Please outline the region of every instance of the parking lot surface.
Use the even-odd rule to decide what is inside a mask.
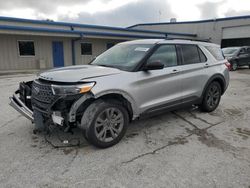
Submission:
[[[107,149],[98,149],[88,144],[82,137],[78,130],[72,135],[56,131],[49,136],[32,134],[34,125],[9,106],[9,97],[16,89],[20,81],[33,79],[35,75],[6,75],[0,77],[0,112],[0,187],[110,187],[181,187],[200,187],[207,188],[215,187],[250,188],[250,69],[242,69],[231,73],[230,86],[223,97],[217,110],[211,113],[202,113],[196,108],[189,108],[171,112],[167,112],[160,115],[134,122],[130,125],[124,139],[119,144]],[[71,144],[75,145],[79,141],[80,146],[66,147]]]

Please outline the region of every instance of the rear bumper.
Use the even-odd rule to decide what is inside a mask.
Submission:
[[[13,94],[12,98],[11,96],[10,99],[10,106],[11,106],[21,114],[33,122],[34,122],[33,112],[21,101],[17,95],[17,94]],[[17,93],[19,91],[15,92]]]

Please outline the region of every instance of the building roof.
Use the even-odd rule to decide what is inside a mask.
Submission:
[[[213,22],[228,21],[240,19],[250,19],[250,15],[246,15],[244,16],[240,16],[230,17],[222,18],[208,19],[204,20],[190,21],[174,22],[163,22],[147,23],[143,23],[137,24],[127,27],[127,29],[131,29],[138,26],[156,25],[161,25],[178,24],[193,24],[200,23]]]
[[[164,32],[154,31],[135,29],[117,27],[103,26],[98,25],[80,24],[76,23],[58,22],[42,20],[34,20],[18,18],[6,17],[0,17],[0,30],[10,31],[24,31],[35,32],[58,33],[67,35],[88,36],[106,36],[111,37],[134,38],[164,38],[168,35],[183,36],[192,37],[196,37],[196,35],[187,33],[176,33]]]

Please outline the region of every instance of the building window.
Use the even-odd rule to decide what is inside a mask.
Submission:
[[[109,49],[115,45],[115,43],[107,43],[106,45],[106,49]]]
[[[92,44],[90,43],[81,43],[81,55],[92,55]]]
[[[26,41],[22,40],[24,41],[18,41],[18,45],[19,53],[20,56],[35,56],[35,52],[34,41],[30,41],[24,40]]]

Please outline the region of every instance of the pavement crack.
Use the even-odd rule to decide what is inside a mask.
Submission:
[[[71,167],[72,164],[75,160],[78,155],[78,148],[77,150],[76,148],[75,153],[71,159],[66,165],[66,166],[65,170],[61,173],[63,175],[68,172],[70,167]]]
[[[157,148],[151,151],[144,153],[138,155],[134,157],[129,160],[122,162],[122,164],[127,164],[132,162],[140,158],[144,157],[148,155],[152,155],[157,154],[157,152],[166,148],[167,147],[174,145],[183,145],[189,141],[186,138],[190,137],[192,134],[189,134],[189,135],[182,137],[177,137],[172,140],[173,141],[168,141],[168,143],[167,144]]]
[[[185,118],[174,111],[172,113],[176,116],[178,117],[189,124],[190,125],[194,127],[195,129],[199,129],[195,124]]]
[[[0,128],[2,128],[13,122],[22,116],[20,115],[18,115],[18,116],[8,121],[0,126]]]
[[[224,121],[216,123],[212,123],[204,119],[199,117],[195,114],[193,114],[193,113],[189,111],[190,115],[194,118],[199,120],[205,123],[211,125],[209,126],[214,126],[219,124],[223,122]]]

